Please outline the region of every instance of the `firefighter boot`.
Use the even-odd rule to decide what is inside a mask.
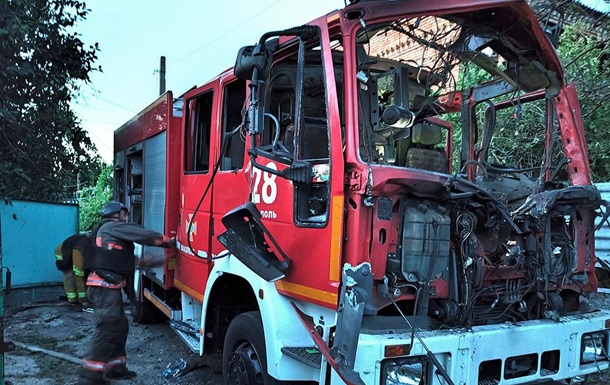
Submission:
[[[80,368],[80,377],[76,385],[111,385],[110,381],[105,379],[103,373],[94,371],[87,370],[83,368]]]
[[[137,377],[137,373],[133,371],[129,370],[125,367],[120,367],[122,368],[114,368],[111,370],[107,371],[104,375],[105,379],[110,380],[124,380],[133,379]]]

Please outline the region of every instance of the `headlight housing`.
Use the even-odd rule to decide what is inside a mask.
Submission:
[[[426,360],[422,357],[411,357],[402,359],[388,360],[382,363],[381,380],[381,385],[423,385],[427,384],[427,369],[428,365]]]
[[[588,333],[583,335],[581,341],[581,364],[585,364],[597,362],[608,361],[607,347],[608,343],[607,333],[603,331]]]

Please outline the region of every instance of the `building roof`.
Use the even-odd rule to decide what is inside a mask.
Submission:
[[[610,13],[610,0],[575,0],[575,2],[590,10],[600,13],[606,14]]]
[[[549,21],[552,23],[558,21],[561,15],[561,19],[565,18],[565,24],[580,24],[585,26],[585,33],[589,35],[593,35],[604,39],[610,36],[610,0],[528,0],[532,8],[539,18],[540,22],[545,24]]]

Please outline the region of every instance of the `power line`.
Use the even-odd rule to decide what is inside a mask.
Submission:
[[[100,120],[84,118],[81,115],[80,119],[84,122],[94,123],[98,123],[104,125],[113,126],[117,127],[120,125],[115,122]]]
[[[272,3],[226,32],[191,52],[184,56],[176,60],[169,63],[170,64],[174,64],[184,60],[216,42],[228,35],[262,14],[266,11],[274,6],[282,0],[277,0]],[[89,91],[91,94],[88,96],[93,97],[122,109],[131,113],[136,113],[132,108],[127,107],[105,98],[93,92]],[[155,74],[155,72],[153,72],[142,89],[135,103],[137,103],[141,98],[146,88]],[[79,90],[84,93],[84,89]],[[89,103],[85,100],[87,104]]]
[[[95,138],[97,139],[96,145],[98,144],[102,144],[106,149],[112,152],[115,151],[109,145],[104,142],[104,140],[97,135],[92,132],[90,129],[86,131],[88,131],[89,135],[91,135]]]
[[[276,0],[269,5],[221,35],[182,57],[170,63],[170,64],[174,64],[184,60],[199,52],[205,48],[215,43],[226,36],[235,31],[249,22],[262,14],[283,0]],[[81,93],[85,96],[83,99],[86,105],[90,105],[86,98],[86,96],[92,97],[122,109],[131,113],[136,113],[133,109],[117,103],[101,96],[94,90],[90,90],[80,89]],[[156,72],[153,72],[148,79],[142,89],[135,103],[136,105],[138,103],[150,82]],[[87,131],[98,140],[100,143],[109,150],[113,151],[102,139],[90,130]],[[92,120],[81,118],[82,120],[92,122]],[[102,123],[110,124],[107,121]]]
[[[153,78],[158,72],[158,70],[155,70],[150,76],[142,88],[140,93],[138,97],[134,103],[134,105],[138,105],[137,104],[142,97],[148,86]]]
[[[83,125],[88,134],[97,139],[97,141],[103,145],[104,147],[112,152],[114,150],[109,145],[105,143],[104,139],[99,136],[93,132],[93,130]],[[88,119],[83,119],[80,115],[79,118],[83,121],[96,122]]]
[[[97,94],[90,93],[89,95],[85,95],[84,90],[81,90],[81,94],[84,96],[95,98],[110,104],[123,109],[132,113],[136,112],[132,109],[128,107],[121,105],[103,97]],[[89,102],[84,98],[82,98],[82,99],[86,104],[89,108],[90,107]],[[78,100],[74,101],[77,106],[79,105],[79,104]]]
[[[132,109],[119,104],[105,98],[100,96],[98,96],[99,99],[117,107],[121,108],[132,113],[134,113],[136,112]]]
[[[191,56],[221,39],[231,33],[263,13],[270,8],[283,0],[277,0],[268,6],[264,8],[260,11],[244,21],[228,31],[209,42],[200,47],[186,55],[168,64],[174,64],[183,60]]]

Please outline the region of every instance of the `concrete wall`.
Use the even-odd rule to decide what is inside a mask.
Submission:
[[[73,204],[57,204],[15,200],[9,206],[0,201],[0,244],[2,255],[2,265],[9,268],[12,272],[12,287],[23,287],[62,283],[62,275],[55,267],[54,248],[67,237],[78,232],[78,206]]]

